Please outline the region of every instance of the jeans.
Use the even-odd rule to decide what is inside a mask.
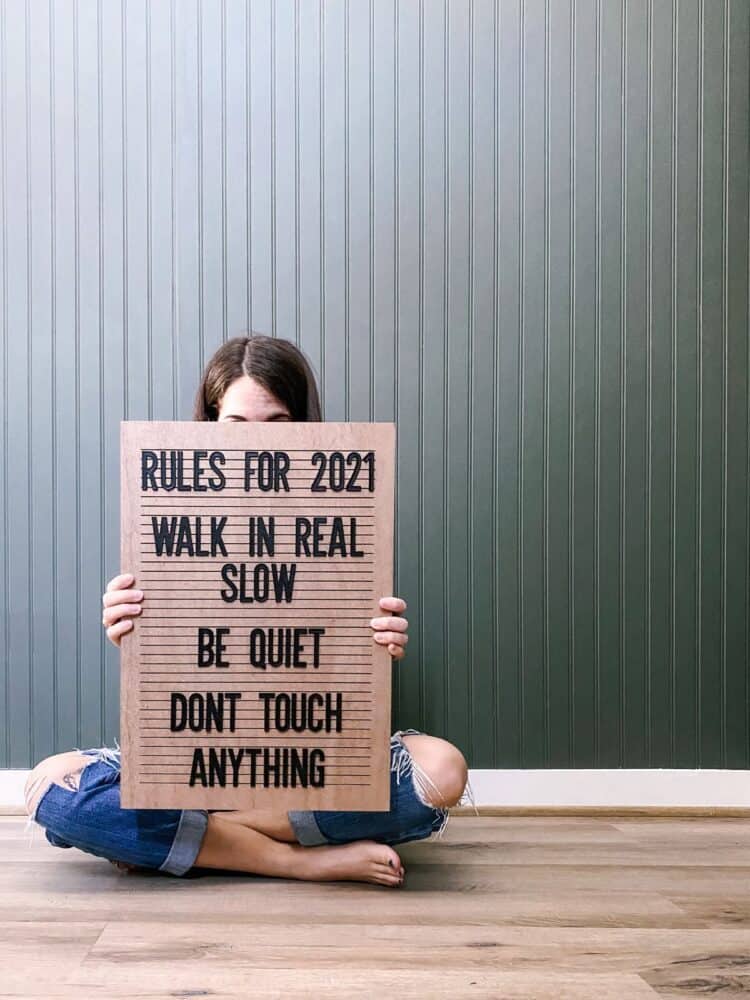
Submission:
[[[75,751],[92,759],[83,764],[78,784],[71,774],[62,775],[64,787],[56,782],[38,764],[26,785],[28,825],[35,823],[44,828],[47,841],[60,848],[75,847],[92,855],[177,876],[183,875],[194,866],[207,828],[209,813],[223,810],[189,809],[123,809],[120,805],[120,748],[101,747]],[[391,767],[390,810],[385,812],[316,810],[289,810],[286,815],[300,845],[340,844],[368,838],[391,845],[443,834],[449,818],[449,810],[426,802],[426,791],[433,784],[428,775],[417,765],[400,737],[421,731],[410,729],[395,732],[390,739]],[[28,806],[36,798],[33,809]]]

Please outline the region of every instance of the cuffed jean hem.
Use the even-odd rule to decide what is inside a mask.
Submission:
[[[159,866],[159,870],[177,876],[183,875],[194,866],[197,857],[208,825],[208,810],[184,809],[181,814],[177,829],[169,852],[163,863]]]
[[[291,810],[287,812],[287,817],[294,834],[301,845],[308,846],[317,846],[331,843],[323,835],[312,811]]]
[[[294,810],[287,811],[287,818],[298,843],[304,846],[315,846],[346,843],[358,839],[372,839],[380,842],[397,844],[433,836],[441,838],[449,819],[449,809],[432,804],[430,797],[433,791],[440,793],[431,778],[415,761],[402,737],[409,734],[422,734],[418,729],[407,729],[394,732],[390,739],[390,764],[391,780],[389,809],[384,811]]]

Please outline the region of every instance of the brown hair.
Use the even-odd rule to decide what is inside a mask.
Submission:
[[[322,421],[318,389],[311,366],[300,349],[290,341],[258,334],[233,338],[224,343],[214,354],[205,367],[196,396],[193,419],[197,421],[217,421],[222,397],[230,384],[243,375],[248,375],[262,384],[266,389],[287,406],[293,421]]]

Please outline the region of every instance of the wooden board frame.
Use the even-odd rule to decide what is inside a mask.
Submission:
[[[310,809],[381,811],[390,809],[391,658],[386,645],[374,641],[370,617],[387,615],[377,601],[393,593],[395,423],[121,421],[121,572],[132,572],[145,597],[132,629],[121,638],[121,804],[123,808]],[[273,522],[276,546],[251,556],[250,517],[256,518],[255,550]],[[274,731],[301,722],[323,731]],[[322,628],[322,634],[286,630]],[[287,665],[269,665],[277,653]]]

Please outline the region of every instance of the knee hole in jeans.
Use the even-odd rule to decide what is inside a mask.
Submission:
[[[456,747],[446,741],[422,733],[401,737],[410,757],[415,790],[422,803],[441,810],[451,807],[463,797],[468,778],[468,772],[464,757]],[[415,757],[414,752],[419,743],[420,737],[430,742],[425,744],[425,757],[429,757],[429,764],[424,765]]]
[[[77,751],[70,751],[45,758],[34,767],[27,779],[24,790],[26,812],[30,818],[34,818],[40,801],[52,783],[73,792],[79,789],[82,772],[95,759]]]

